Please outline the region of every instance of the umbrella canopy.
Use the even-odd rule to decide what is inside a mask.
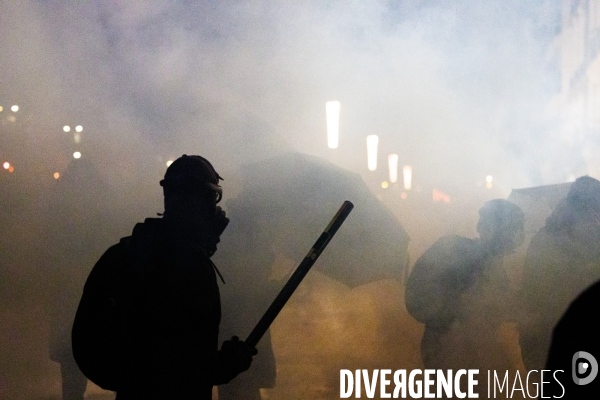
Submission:
[[[545,225],[546,219],[561,200],[566,198],[572,183],[562,183],[528,188],[516,189],[512,190],[508,200],[520,206],[526,216],[525,227],[526,234],[534,234]]]
[[[232,221],[231,230],[241,220],[247,231],[260,230],[262,239],[270,242],[269,247],[277,250],[292,259],[300,262],[341,205],[346,200],[350,200],[356,207],[315,264],[314,268],[351,287],[383,279],[401,279],[403,270],[407,265],[409,237],[391,211],[376,198],[359,175],[339,167],[319,158],[297,153],[286,154],[248,165],[242,170],[243,186],[239,195],[225,204]],[[228,241],[227,230],[223,241]]]

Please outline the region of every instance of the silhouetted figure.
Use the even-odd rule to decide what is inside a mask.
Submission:
[[[551,338],[552,330],[571,302],[585,289],[600,278],[600,182],[593,178],[586,176],[577,179],[572,185],[566,198],[558,204],[546,221],[545,225],[533,238],[527,251],[523,274],[520,310],[522,314],[519,325],[521,350],[524,363],[529,370],[541,370],[545,365]]]
[[[75,359],[86,376],[104,388],[116,391],[118,400],[137,399],[212,399],[212,386],[228,382],[249,367],[255,352],[235,337],[218,349],[218,336],[221,308],[217,277],[220,273],[210,259],[228,222],[224,212],[217,205],[221,198],[220,177],[209,162],[201,156],[183,156],[170,165],[162,182],[165,198],[165,210],[163,219],[148,219],[134,228],[132,236],[124,238],[105,252],[88,277],[77,313],[72,336]]]
[[[523,229],[524,215],[520,208],[509,201],[497,199],[487,202],[479,211],[480,218],[477,227],[479,239],[471,239],[454,235],[441,238],[428,249],[416,262],[407,282],[405,299],[408,312],[419,321],[425,324],[425,331],[421,343],[421,351],[424,367],[430,369],[479,369],[483,371],[490,369],[505,370],[510,369],[509,362],[497,340],[498,329],[502,323],[512,319],[512,295],[503,265],[503,258],[523,243],[524,237]],[[486,386],[480,382],[480,387]]]
[[[600,379],[598,365],[600,358],[600,321],[597,317],[597,311],[600,304],[600,282],[597,282],[586,290],[573,301],[554,329],[547,361],[546,368],[552,371],[563,370],[556,374],[558,382],[554,379],[549,379],[551,390],[545,391],[544,396],[566,399],[593,399],[600,398]],[[580,382],[575,384],[575,378]],[[583,354],[579,352],[585,352],[590,354]]]

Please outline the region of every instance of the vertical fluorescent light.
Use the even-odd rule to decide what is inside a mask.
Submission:
[[[367,138],[367,146],[368,166],[369,171],[375,171],[377,167],[377,155],[378,139],[378,135],[368,135]]]
[[[412,167],[406,164],[403,168],[404,190],[410,190],[412,186]]]
[[[339,125],[340,101],[327,101],[326,104],[327,130],[328,144],[328,148],[334,149],[338,147],[339,137]]]
[[[389,179],[391,183],[396,183],[398,178],[398,155],[396,154],[390,154],[388,157],[389,175]]]

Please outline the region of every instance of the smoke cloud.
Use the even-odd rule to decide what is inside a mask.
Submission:
[[[580,156],[565,158],[546,134],[551,121],[547,114],[548,98],[558,90],[559,76],[551,45],[560,26],[560,2],[547,0],[523,1],[230,2],[16,1],[0,1],[0,134],[0,162],[9,161],[16,170],[0,173],[0,293],[3,324],[0,347],[11,350],[0,355],[0,398],[57,398],[60,388],[58,366],[47,358],[48,329],[45,324],[45,307],[53,293],[44,280],[55,271],[44,262],[48,249],[49,197],[56,183],[53,174],[66,172],[74,150],[93,163],[104,193],[103,216],[119,222],[111,226],[112,239],[103,234],[94,247],[105,248],[130,232],[134,223],[163,210],[159,183],[168,162],[184,154],[199,154],[211,160],[224,179],[225,198],[235,198],[241,191],[244,165],[292,151],[320,157],[359,174],[402,223],[411,238],[410,257],[414,261],[437,237],[450,232],[474,236],[478,207],[490,197],[506,197],[512,188],[560,182],[564,176],[544,166],[560,159],[566,171],[581,172]],[[336,397],[338,368],[417,368],[420,364],[418,348],[422,327],[405,314],[402,282],[382,281],[351,289],[315,271],[274,326],[273,341],[281,379],[268,398],[290,398],[296,392],[307,398]],[[424,196],[407,205],[399,200],[399,193],[381,190],[388,153],[398,153],[400,165],[413,166],[413,184]],[[325,101],[340,100],[340,147],[334,151],[326,147]],[[285,337],[308,326],[299,348],[310,348],[322,371],[300,363]],[[379,134],[379,170],[367,172],[365,137],[370,134]],[[429,192],[435,188],[452,195],[453,209],[430,205]],[[275,249],[274,271],[283,268],[282,277],[298,260],[287,260]],[[485,176],[494,176],[494,188],[485,193]],[[81,142],[75,143],[73,127],[82,124]],[[19,112],[9,111],[12,104],[19,104]],[[326,342],[331,336],[339,339],[335,344]],[[102,395],[96,388],[87,393]]]

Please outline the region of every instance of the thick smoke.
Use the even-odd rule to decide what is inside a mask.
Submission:
[[[544,166],[556,157],[568,170],[581,171],[575,156],[565,165],[555,142],[545,139],[547,99],[558,89],[558,73],[548,49],[559,27],[560,5],[559,1],[279,2],[126,2],[16,2],[0,0],[0,106],[0,162],[10,161],[16,171],[0,173],[0,291],[2,320],[0,347],[11,350],[0,353],[0,398],[48,398],[60,392],[58,367],[48,359],[45,305],[52,294],[45,281],[51,270],[43,266],[48,245],[47,216],[55,172],[65,173],[76,149],[93,163],[102,183],[105,216],[119,222],[111,227],[115,237],[98,239],[102,248],[130,233],[134,223],[162,211],[162,196],[158,183],[168,162],[184,153],[205,155],[225,179],[225,200],[241,194],[244,165],[292,151],[318,156],[360,175],[392,210],[411,237],[411,261],[439,236],[450,233],[474,236],[478,207],[488,197],[506,197],[512,188],[559,182],[563,176]],[[315,270],[273,327],[273,341],[279,368],[278,388],[263,393],[270,398],[336,398],[338,368],[415,368],[419,366],[418,342],[422,327],[405,314],[402,282],[382,281],[351,289]],[[412,203],[401,203],[396,192],[381,192],[388,153],[399,153],[400,164],[413,165],[415,188],[427,194]],[[340,149],[326,149],[325,101],[341,101]],[[367,171],[365,137],[370,133],[380,135],[379,168],[374,174]],[[282,279],[297,262],[274,249],[273,278]],[[453,206],[428,204],[433,187],[452,194]],[[82,124],[81,143],[73,143],[73,126]],[[485,178],[494,175],[494,188],[482,194]],[[291,346],[288,338],[300,330],[307,333]],[[17,114],[9,112],[12,104],[20,105]],[[301,363],[296,349],[306,349]]]

